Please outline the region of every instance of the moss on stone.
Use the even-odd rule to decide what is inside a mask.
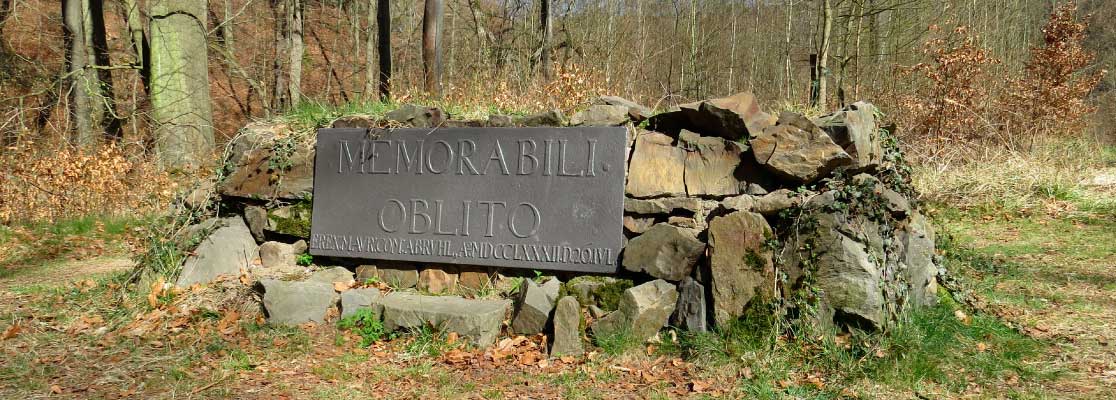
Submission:
[[[268,219],[273,224],[273,231],[280,234],[293,236],[308,239],[310,234],[312,207],[312,202],[308,201],[303,201],[289,206],[271,210],[268,211]]]
[[[598,307],[606,311],[613,311],[618,309],[620,301],[623,295],[624,291],[634,286],[632,280],[619,279],[611,282],[607,282],[603,285],[599,287],[594,291],[598,301]]]

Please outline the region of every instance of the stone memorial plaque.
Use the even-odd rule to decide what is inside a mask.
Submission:
[[[605,273],[615,273],[621,247],[625,168],[625,127],[581,127],[577,128],[460,128],[369,130],[359,129],[320,129],[317,137],[310,251],[314,255]]]

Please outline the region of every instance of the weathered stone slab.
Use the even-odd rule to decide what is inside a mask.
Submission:
[[[816,123],[825,130],[837,145],[842,147],[853,159],[853,167],[860,169],[869,168],[878,165],[883,159],[883,142],[876,117],[878,110],[874,105],[864,102],[856,102],[842,110],[828,116],[820,118]]]
[[[525,279],[515,303],[516,309],[511,325],[512,330],[516,333],[529,335],[542,332],[546,327],[559,292],[561,282],[556,279],[551,279],[542,285],[538,285],[532,279]]]
[[[268,323],[284,325],[296,325],[308,322],[323,323],[328,315],[329,309],[334,307],[339,297],[330,283],[307,281],[302,282],[294,281],[290,282],[272,279],[265,279],[260,282],[264,289],[263,303],[268,315]]]
[[[182,271],[176,284],[180,287],[188,287],[194,284],[204,284],[212,282],[222,276],[238,276],[242,268],[246,270],[259,255],[257,245],[248,228],[241,217],[237,216],[229,218],[221,219],[217,224],[218,228],[202,241],[190,256],[185,261]]]
[[[836,168],[852,163],[852,158],[826,134],[814,124],[800,115],[784,112],[780,117],[778,125],[765,129],[762,134],[750,141],[756,162],[783,178],[794,183],[809,183],[827,175]]]
[[[558,301],[554,314],[554,340],[550,353],[551,357],[556,357],[564,355],[580,355],[584,353],[584,348],[581,340],[580,325],[582,318],[580,306],[576,299],[571,296],[565,296]]]
[[[377,320],[381,318],[383,311],[383,305],[376,302],[384,295],[379,289],[371,288],[365,288],[361,289],[353,289],[345,291],[340,294],[341,306],[341,319],[356,314],[359,309],[368,308],[372,310],[373,318]]]
[[[383,306],[383,320],[385,328],[390,331],[401,329],[419,329],[432,326],[444,332],[455,332],[464,337],[471,339],[473,344],[481,347],[491,345],[499,334],[502,322],[511,303],[509,300],[470,300],[455,296],[427,296],[402,292],[393,292],[374,301],[374,303]]]
[[[309,198],[314,189],[314,151],[306,145],[294,143],[290,148],[274,145],[270,148],[258,149],[247,154],[218,188],[222,195],[243,198],[271,200],[277,199],[295,200]]]
[[[626,193],[631,196],[639,198],[663,196],[685,196],[684,170],[685,166],[685,152],[680,148],[673,146],[673,138],[653,131],[636,136],[634,152],[631,157],[626,188]]]
[[[762,215],[748,211],[738,211],[727,215],[713,218],[709,226],[710,263],[714,317],[717,324],[723,326],[742,315],[750,301],[757,296],[773,273],[772,251],[768,246],[766,241],[772,237],[772,230]]]
[[[693,332],[703,332],[707,330],[707,321],[705,291],[705,286],[690,277],[686,277],[678,286],[680,292],[677,306],[672,320],[673,326]]]
[[[364,130],[324,129],[318,132],[311,249],[314,255],[605,273],[614,273],[623,238],[622,227],[625,128],[582,127],[578,128],[472,128],[398,129],[370,134]]]
[[[334,283],[353,284],[355,281],[353,272],[343,267],[334,267],[314,272],[309,279],[311,281],[327,283],[332,285]]]
[[[689,119],[689,127],[702,133],[719,136],[732,140],[756,136],[766,128],[774,124],[775,118],[761,110],[754,96],[750,93],[743,92],[728,97],[713,99],[679,106],[681,113]]]
[[[688,195],[700,197],[714,196],[721,197],[739,194],[739,181],[735,178],[734,173],[741,161],[741,154],[743,150],[739,144],[716,137],[703,137],[684,129],[680,134],[680,140],[686,149],[684,180]]]

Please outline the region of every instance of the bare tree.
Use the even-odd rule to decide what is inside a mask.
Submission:
[[[426,93],[440,98],[442,92],[441,75],[442,61],[441,40],[443,13],[443,0],[425,0],[423,23],[423,34],[422,51],[424,68],[423,73]]]
[[[376,8],[377,16],[377,35],[379,67],[379,85],[380,99],[385,100],[390,99],[391,86],[390,83],[392,72],[392,63],[390,39],[391,20],[390,7],[390,0],[379,0]]]
[[[65,74],[69,95],[69,112],[75,127],[75,133],[71,138],[71,144],[80,147],[89,147],[96,144],[99,130],[99,114],[96,110],[98,104],[95,99],[99,97],[100,86],[96,74],[89,68],[92,63],[90,40],[92,32],[87,31],[86,16],[89,11],[88,3],[84,0],[64,0],[62,4],[64,42],[66,46],[66,70]]]
[[[551,0],[540,0],[539,11],[541,40],[540,49],[540,55],[539,59],[541,72],[543,77],[548,80],[551,78],[551,45],[553,32],[551,10]]]

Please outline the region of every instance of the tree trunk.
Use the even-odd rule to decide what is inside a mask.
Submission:
[[[377,36],[378,50],[377,54],[379,61],[379,84],[380,98],[385,101],[391,99],[390,88],[390,81],[392,72],[390,34],[391,17],[390,14],[390,0],[379,0],[377,7]]]
[[[155,134],[157,151],[161,164],[166,168],[173,170],[193,171],[209,165],[213,155],[214,139],[210,99],[205,18],[207,4],[205,0],[149,0],[151,40],[151,96],[152,115],[156,126]]]
[[[90,53],[87,45],[84,16],[87,8],[84,0],[64,0],[62,4],[63,30],[66,49],[65,65],[69,97],[69,112],[75,127],[75,133],[70,139],[71,144],[81,148],[87,148],[96,143],[97,135],[93,115],[93,97],[91,91],[100,87],[95,83],[96,75],[87,71],[86,67],[90,60]]]
[[[818,58],[816,75],[817,79],[817,95],[815,104],[812,105],[822,110],[827,110],[827,77],[828,73],[827,66],[829,55],[833,21],[833,13],[832,0],[821,0],[823,25],[821,34],[820,47]]]
[[[443,8],[442,0],[425,0],[423,27],[422,56],[423,55],[425,91],[435,97],[440,97],[442,92],[441,81],[441,39]]]
[[[102,68],[96,70],[98,88],[94,91],[96,96],[92,99],[96,102],[94,108],[96,124],[104,127],[104,134],[107,140],[117,141],[122,138],[122,122],[115,111],[115,103],[113,79],[110,69],[105,68],[111,65],[106,34],[103,4],[103,0],[89,0],[88,7],[88,12],[85,19],[92,57],[95,65]]]
[[[128,33],[130,43],[135,56],[135,60],[134,65],[140,68],[140,75],[143,87],[146,93],[150,93],[149,71],[150,71],[150,52],[148,40],[144,32],[144,23],[141,18],[141,14],[137,0],[123,0],[123,11]]]
[[[540,49],[540,68],[543,78],[549,81],[551,77],[551,46],[553,31],[552,27],[551,4],[551,0],[541,0],[539,10],[541,40]],[[611,16],[610,18],[610,29],[611,27]]]
[[[373,98],[373,94],[375,90],[377,78],[377,70],[375,67],[376,47],[375,36],[370,31],[365,38],[366,51],[365,58],[365,85],[362,97],[365,101],[369,101]],[[376,25],[377,7],[373,4],[373,0],[369,0],[367,11],[367,24],[369,31]]]
[[[304,50],[303,7],[303,0],[288,0],[286,11],[287,22],[286,25],[288,32],[287,36],[289,49],[288,78],[288,98],[292,107],[296,106],[300,103],[301,90],[302,61]]]
[[[271,4],[275,26],[275,39],[273,52],[272,71],[274,78],[272,89],[272,109],[278,112],[282,112],[290,108],[291,103],[286,64],[289,59],[289,34],[287,12],[288,0],[273,0]]]

